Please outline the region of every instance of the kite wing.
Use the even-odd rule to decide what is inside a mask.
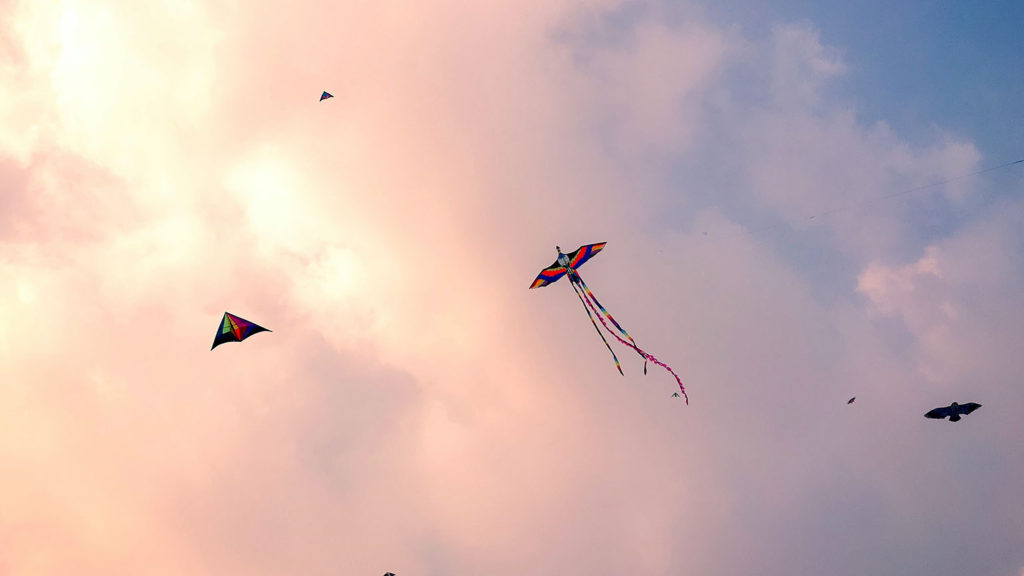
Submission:
[[[320,97],[320,101],[322,101],[329,98],[333,98],[333,95],[325,91],[324,91]]]
[[[270,332],[270,330],[232,314],[225,312],[222,321],[221,326],[217,333],[211,350],[224,343],[229,342],[240,342],[257,333],[265,331]]]
[[[556,281],[566,274],[567,270],[556,261],[556,262],[549,267],[541,271],[538,276],[531,285],[530,289],[542,287],[555,282]]]
[[[969,414],[975,410],[981,407],[981,405],[976,403],[968,403],[959,406],[961,414]]]
[[[937,419],[943,419],[947,417],[951,416],[951,409],[948,407],[940,407],[942,408],[937,408],[930,411],[924,415],[926,418]]]
[[[582,246],[568,255],[571,267],[577,269],[587,261],[602,250],[606,246],[606,242],[592,244]]]
[[[573,269],[577,268],[599,252],[605,247],[606,243],[599,243],[595,244],[587,245],[582,246],[575,251],[567,255],[570,261],[570,265]],[[567,273],[567,269],[556,262],[549,267],[543,270],[534,281],[530,287],[531,289],[542,287],[555,282]]]

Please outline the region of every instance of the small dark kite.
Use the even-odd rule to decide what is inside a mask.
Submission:
[[[937,408],[930,411],[924,415],[926,418],[935,419],[944,419],[949,416],[949,422],[956,422],[961,420],[961,415],[966,415],[971,413],[982,406],[976,403],[968,403],[963,405],[953,402],[950,406]]]

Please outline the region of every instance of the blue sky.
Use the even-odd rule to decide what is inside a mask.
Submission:
[[[910,141],[919,142],[932,136],[934,122],[962,138],[972,139],[990,164],[1024,157],[1024,38],[1024,3],[1011,0],[996,0],[984,2],[904,0],[896,3],[879,0],[802,2],[791,0],[723,0],[704,4],[710,16],[722,25],[739,24],[749,38],[763,38],[770,35],[772,25],[807,18],[820,30],[823,43],[843,50],[848,73],[841,79],[843,95],[853,98],[864,122],[885,121]]]

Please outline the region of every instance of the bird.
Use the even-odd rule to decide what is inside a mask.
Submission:
[[[848,405],[854,403],[854,402],[856,398],[857,397],[853,397],[849,399],[847,403]]]
[[[931,419],[944,419],[949,416],[949,422],[956,422],[961,420],[961,415],[966,415],[981,407],[981,404],[973,403],[960,404],[953,402],[950,406],[937,408],[927,412],[924,416]]]

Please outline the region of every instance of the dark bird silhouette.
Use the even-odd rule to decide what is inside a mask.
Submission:
[[[926,418],[935,419],[944,419],[949,416],[949,422],[956,422],[961,420],[961,415],[966,415],[971,413],[982,406],[976,403],[968,403],[963,405],[953,402],[950,406],[946,407],[935,408],[924,415]]]
[[[854,403],[856,397],[851,397],[853,398],[849,399],[847,403],[848,405]]]

